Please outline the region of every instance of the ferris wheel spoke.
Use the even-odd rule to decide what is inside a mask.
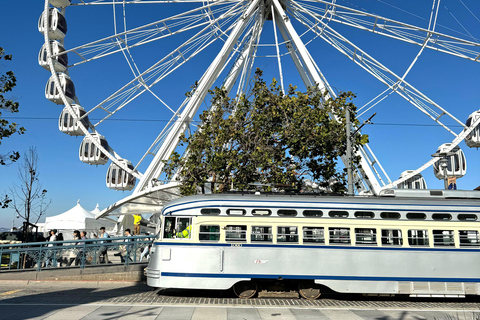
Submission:
[[[223,18],[221,17],[211,21],[210,25],[204,27],[204,29],[165,56],[152,66],[129,82],[89,111],[85,116],[96,110],[103,110],[108,114],[98,122],[96,126],[123,108],[135,99],[148,90],[146,88],[151,88],[167,76],[187,62],[214,42],[221,36],[216,31],[209,28],[211,24],[216,23]],[[231,22],[235,18],[228,16],[220,25],[228,31],[231,27]]]
[[[386,85],[391,90],[398,94],[413,105],[419,110],[445,129],[449,132],[456,136],[457,134],[446,125],[440,121],[440,117],[447,116],[464,128],[464,124],[447,111],[388,68],[377,61],[363,50],[336,31],[327,24],[317,18],[304,8],[296,7],[298,9],[292,12],[298,20],[325,41],[372,75],[378,80]],[[305,15],[313,18],[313,21],[309,19]]]
[[[311,11],[313,15],[320,19],[324,19],[327,14],[330,21],[398,40],[427,48],[472,61],[480,62],[480,43],[473,41],[420,27],[366,12],[343,6],[322,0],[312,0],[308,1],[303,0],[296,2]],[[329,5],[328,9],[324,9],[318,6],[310,5],[306,2],[320,3]]]
[[[239,47],[238,40],[246,27],[255,20],[254,16],[258,9],[259,0],[253,0],[249,4],[241,18],[236,21],[229,35],[222,48],[205,72],[179,118],[180,121],[176,121],[172,129],[147,169],[143,177],[139,182],[134,192],[139,192],[149,187],[149,182],[153,179],[157,179],[162,173],[165,162],[170,156],[177,146],[180,137],[198,110],[209,90],[222,71],[225,67],[225,62],[235,47]]]
[[[61,54],[75,53],[79,60],[71,64],[69,67],[73,67],[88,62],[109,56],[113,54],[121,52],[125,48],[131,49],[145,45],[157,41],[166,39],[174,35],[176,35],[211,24],[208,15],[221,15],[227,12],[231,15],[235,15],[242,10],[238,3],[234,3],[230,6],[224,5],[213,10],[210,9],[224,3],[216,3],[202,6],[189,11],[160,20],[132,29],[121,32],[65,50]],[[232,6],[237,9],[232,11]],[[207,8],[210,11],[206,12]]]
[[[245,69],[244,66],[248,63],[248,59],[252,57],[251,51],[256,48],[255,44],[260,36],[261,32],[261,28],[257,27],[260,25],[258,18],[253,28],[244,35],[243,39],[238,41],[236,45],[238,47],[232,49],[232,52],[237,52],[238,54],[237,58],[224,80],[222,87],[228,92],[230,92],[232,88],[237,81],[240,71]],[[142,158],[137,166],[146,159],[149,154],[155,156],[159,151],[165,140],[176,122],[180,121],[180,114],[186,105],[190,102],[191,96],[188,96],[183,102],[164,128],[157,137]],[[183,122],[186,127],[192,124],[192,119]],[[232,53],[224,65],[228,65],[230,60],[235,56]],[[199,81],[200,82],[204,81],[204,76],[202,76]],[[160,178],[159,176],[154,179]],[[213,109],[215,106],[211,106]]]

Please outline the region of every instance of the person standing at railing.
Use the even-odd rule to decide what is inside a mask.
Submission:
[[[133,261],[132,260],[130,256],[131,252],[130,253],[132,245],[127,244],[119,247],[120,252],[117,254],[120,255],[121,261],[123,264],[127,258],[129,261]],[[125,237],[131,237],[131,231],[130,229],[126,229],[125,232]],[[133,241],[130,239],[125,239],[124,242],[128,242],[126,243]]]
[[[78,250],[75,248],[74,248],[69,251],[68,259],[69,259],[67,266],[71,266],[74,261],[76,261],[75,265],[78,265]],[[77,230],[76,229],[73,233],[73,240],[80,240],[80,232]],[[73,245],[77,246],[81,243],[77,242]]]
[[[98,263],[110,263],[109,259],[108,258],[108,247],[104,245],[105,246],[101,246],[99,250]],[[106,239],[111,238],[105,230],[105,227],[102,226],[100,229],[100,233],[99,238]],[[109,240],[103,240],[99,242],[102,243],[109,242]]]
[[[86,245],[86,241],[82,241],[84,242],[79,242],[78,245],[80,246],[79,251],[77,256],[76,265],[82,264],[81,263],[82,259],[85,259],[84,254],[85,254],[84,247]],[[86,231],[81,231],[80,234],[80,240],[88,240]]]
[[[50,249],[46,251],[44,261],[44,267],[47,268],[48,268],[51,263],[54,267],[56,263],[56,261],[53,257],[55,256],[54,250]],[[57,240],[57,234],[56,236],[57,230],[55,229],[51,230],[50,231],[50,237],[48,238],[48,242],[50,242],[47,246],[47,247],[51,248],[55,246],[53,245],[55,244],[51,243]],[[53,262],[52,260],[53,258]]]

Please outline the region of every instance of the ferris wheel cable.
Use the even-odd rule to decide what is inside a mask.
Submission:
[[[137,74],[141,74],[128,48],[125,48],[122,52],[134,76],[137,76]],[[173,113],[174,113],[174,110],[168,106],[165,102],[152,91],[150,89],[141,76],[139,82],[141,82],[146,90],[150,92],[157,100]],[[135,71],[132,66],[132,65],[132,63],[135,68]],[[124,52],[126,51],[128,54],[128,58],[126,53]]]
[[[66,54],[73,52],[82,58],[82,61],[76,63],[70,66],[71,67],[116,53],[120,51],[120,49],[113,50],[116,46],[112,40],[117,39],[128,34],[133,34],[130,38],[131,42],[138,39],[137,43],[130,43],[128,47],[133,48],[137,47],[181,33],[209,24],[208,21],[204,21],[204,14],[197,14],[205,7],[200,7],[183,13],[147,24],[124,32],[118,33],[63,51],[57,56]],[[241,13],[241,7],[236,6],[238,12],[232,11],[232,15]],[[157,26],[157,28],[140,32],[142,29]],[[100,54],[90,58],[87,56],[100,51]],[[229,7],[219,8],[219,10],[226,11]],[[157,33],[161,35],[152,39]],[[182,18],[181,22],[175,20]],[[164,27],[158,27],[161,23]],[[174,29],[179,27],[179,30]]]
[[[478,43],[480,41],[472,35],[455,16],[446,6],[444,3],[443,6],[452,17],[465,32],[467,32],[468,35]]]
[[[437,119],[440,116],[446,115],[463,126],[463,123],[457,119],[443,108],[411,85],[406,80],[399,82],[400,77],[369,55],[367,53],[337,32],[328,25],[325,25],[327,32],[323,32],[320,37],[369,73],[396,92],[405,99],[411,103],[430,118],[444,127],[448,131],[454,135],[456,134]],[[412,96],[412,93],[423,99],[427,103],[442,111],[433,115],[428,112],[431,108],[425,108],[425,104],[422,105],[416,98]],[[307,23],[297,16],[297,20],[308,27]],[[384,71],[396,80],[395,81],[381,71]],[[303,10],[308,14],[307,10],[298,7],[298,10]],[[317,32],[314,28],[311,32]],[[321,20],[320,23],[324,24]],[[409,91],[405,90],[406,87]]]
[[[346,10],[343,14],[348,15],[343,17],[342,12],[338,12],[332,17],[332,21],[377,34],[421,46],[425,37],[420,37],[410,32],[419,32],[423,34],[427,34],[429,30],[409,24],[403,23],[398,21],[356,10],[346,7],[334,5]],[[435,31],[431,36],[436,38],[431,40],[427,48],[470,60],[480,62],[479,58],[480,52],[480,43],[456,37]],[[374,19],[373,23],[359,18],[350,17],[347,12],[351,12],[358,15]],[[303,1],[308,1],[322,3],[326,2],[322,0],[301,0],[297,3],[303,3]],[[378,20],[384,21],[381,25]],[[453,47],[456,50],[448,49]],[[477,48],[475,51],[470,48]],[[315,7],[315,12],[319,9]]]
[[[398,80],[399,85],[404,81],[406,77],[413,67],[424,50],[431,37],[432,33],[428,33],[423,44],[421,48],[403,75],[401,79]],[[434,31],[436,25],[438,14],[440,2],[440,0],[437,2],[434,0],[432,6],[429,23],[428,30]],[[437,3],[437,6],[435,6],[435,3]]]
[[[477,126],[480,126],[480,116],[475,120],[477,121],[472,121],[471,126],[464,129],[464,131],[455,138],[442,152],[448,153],[466,138],[466,136],[470,134],[473,130],[475,130]],[[432,165],[440,159],[440,157],[435,157],[429,161],[422,166],[418,169],[413,171],[405,176],[383,187],[382,190],[395,187],[416,175]]]
[[[359,118],[363,116],[363,115],[374,107],[392,94],[394,91],[389,88],[386,88],[386,89],[374,98],[368,102],[363,106],[358,109],[358,111],[360,111],[367,107],[369,104],[373,104],[364,111],[362,112],[357,114],[358,119]],[[388,93],[388,94],[385,93],[389,92]]]
[[[462,5],[467,9],[478,22],[480,22],[480,19],[466,6],[462,0],[459,0]]]
[[[378,0],[376,0],[383,3],[396,9],[413,16],[422,20],[427,20],[425,17],[419,16],[412,13],[408,11],[392,5],[382,1]],[[358,12],[367,13],[373,16],[377,16],[381,19],[385,19],[385,18],[367,10],[361,7],[360,10],[355,10]],[[459,31],[441,24],[437,25],[441,27],[459,34],[465,36],[465,35],[469,36],[467,34],[460,32]],[[349,10],[347,11],[351,11],[353,10],[349,7],[341,6],[343,10],[344,9]],[[359,8],[359,7],[354,4],[350,2],[346,1],[346,2],[355,7]],[[304,1],[310,1],[317,2],[317,0],[301,0]],[[319,11],[323,9],[319,8],[318,7]]]
[[[137,82],[139,78],[150,73],[158,67],[162,67],[162,62],[164,62],[167,57],[172,57],[170,60],[172,68],[168,69],[161,75],[163,76],[157,78],[151,85],[152,86],[157,83],[197,54],[203,50],[216,40],[217,38],[212,40],[206,44],[203,45],[200,50],[195,51],[187,60],[184,56],[183,62],[179,62],[178,56],[182,56],[181,55],[180,49],[187,47],[193,42],[198,41],[203,41],[202,36],[209,36],[209,34],[205,35],[201,35],[204,30],[208,31],[208,26],[193,36],[188,40],[172,51],[149,68],[138,76],[136,77],[114,93],[105,99],[86,113],[85,116],[87,116],[92,112],[100,108],[105,104],[110,101],[115,99],[125,91],[128,87],[133,85],[134,87],[127,90],[131,90],[138,86]],[[123,103],[120,109],[124,107],[126,103]],[[176,63],[175,67],[172,66],[172,63]],[[113,114],[108,114],[107,118],[112,115]],[[175,56],[175,52],[177,55]],[[117,107],[117,111],[119,110]]]

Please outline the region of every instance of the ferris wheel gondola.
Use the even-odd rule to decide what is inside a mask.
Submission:
[[[478,124],[474,127],[473,127],[475,122],[477,122],[480,118],[480,111],[474,111],[468,118],[466,122],[466,126],[473,129],[472,130],[465,138],[465,142],[468,147],[473,148],[479,148],[480,146],[480,124]]]
[[[46,46],[50,44],[50,52],[55,56],[52,60],[53,65],[56,72],[65,72],[67,68],[68,64],[68,57],[66,54],[62,54],[65,50],[62,44],[55,40],[51,40],[48,44],[44,44],[41,49],[39,53],[38,59],[39,65],[46,69],[50,71],[50,67],[49,67],[47,58],[48,56]]]
[[[48,38],[51,40],[62,40],[66,36],[67,30],[67,24],[66,20],[64,16],[58,9],[54,8],[50,8],[48,12],[48,26],[46,23],[44,14],[41,15],[38,22],[38,28],[39,32],[43,34],[45,30],[48,30]]]
[[[56,104],[59,105],[64,103],[62,95],[64,96],[69,104],[74,103],[76,98],[75,91],[75,87],[70,77],[65,73],[58,73],[56,76],[52,75],[49,79],[46,85],[45,90],[45,95],[47,99]],[[59,81],[59,86],[57,86],[55,78],[58,77]]]
[[[91,135],[85,136],[81,143],[79,150],[79,157],[82,162],[92,165],[103,165],[108,162],[108,158],[105,152],[97,146],[100,145],[103,149],[108,150],[109,148],[108,143],[104,136],[97,133],[92,133]]]
[[[86,135],[80,147],[80,160],[90,164],[104,164],[112,160],[107,176],[107,187],[119,190],[131,190],[132,185],[118,185],[118,172],[123,172],[127,180],[131,177],[139,178],[134,193],[145,192],[166,182],[163,166],[178,145],[181,134],[190,134],[197,129],[193,124],[212,86],[224,86],[232,96],[246,92],[257,59],[271,59],[265,65],[276,67],[280,86],[285,91],[286,78],[296,70],[305,87],[316,85],[328,93],[327,98],[334,97],[336,92],[327,80],[328,74],[319,70],[326,59],[318,52],[327,52],[315,47],[317,41],[321,41],[352,61],[388,88],[360,109],[361,115],[394,93],[419,110],[441,130],[454,135],[445,152],[455,148],[465,137],[468,144],[479,143],[478,132],[480,117],[472,116],[466,126],[446,108],[441,106],[406,80],[424,51],[439,52],[477,63],[480,55],[480,43],[436,30],[440,7],[438,1],[431,1],[425,12],[428,23],[420,26],[380,15],[368,10],[335,0],[291,1],[278,0],[228,1],[187,1],[186,9],[164,10],[166,6],[173,7],[181,5],[162,0],[113,2],[100,0],[90,1],[45,0],[45,9],[39,21],[39,30],[44,34],[45,44],[40,51],[39,58],[40,65],[53,73],[46,86],[46,97],[52,102],[65,105],[60,118],[64,120],[61,131],[74,135]],[[404,171],[396,181],[392,181],[369,145],[364,145],[356,154],[361,160],[361,168],[355,168],[357,192],[376,194],[389,187],[406,187],[410,184],[427,187],[419,173],[435,163],[436,158],[416,170]],[[170,117],[135,165],[117,152],[118,145],[130,140],[139,145],[145,139],[132,139],[130,135],[136,131],[123,128],[109,135],[109,145],[101,132],[118,115],[136,116],[141,113],[150,119],[153,115],[170,113]],[[376,37],[419,48],[405,70],[397,72],[383,64],[364,48],[347,36],[351,30],[371,33]],[[102,31],[103,25],[92,27],[91,32],[71,26],[67,47],[63,45],[66,29],[65,11],[74,16],[80,8],[93,11],[113,5],[113,31],[109,34]],[[92,66],[99,79],[93,78],[88,94],[84,90],[79,96],[87,96],[90,101],[81,105],[86,109],[80,113],[72,80],[80,69]],[[173,98],[172,87],[184,85],[188,88],[195,83],[195,88],[183,102]],[[128,65],[127,74],[119,70],[104,72],[100,69],[119,65],[115,57],[122,57]],[[211,59],[211,63],[203,68],[204,63],[190,63],[200,55]],[[116,139],[120,133],[129,134],[128,139]],[[293,61],[286,67],[286,57],[290,57]],[[97,119],[95,123],[90,123],[87,119]],[[92,95],[95,90],[103,96]]]
[[[84,108],[77,104],[72,104],[70,108],[65,106],[60,115],[59,120],[59,130],[62,132],[72,136],[83,136],[84,134],[80,126],[80,122],[84,128],[89,128],[89,123],[88,116],[86,116],[86,112]]]

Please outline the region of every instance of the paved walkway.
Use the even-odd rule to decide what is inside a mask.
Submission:
[[[316,301],[294,298],[287,299],[275,298],[252,299],[246,300],[234,298],[224,292],[203,290],[153,290],[144,284],[105,282],[32,282],[0,282],[0,319],[14,320],[19,319],[85,319],[89,320],[134,319],[189,320],[323,320],[331,319],[350,320],[372,319],[379,320],[417,320],[421,319],[438,320],[469,320],[480,319],[480,304],[473,299],[445,300],[415,300],[403,298],[366,298],[359,296],[326,297]]]
[[[91,320],[102,319],[106,320],[117,319],[132,319],[190,320],[326,320],[330,319],[349,320],[362,320],[366,319],[385,320],[418,320],[422,319],[435,320],[457,320],[469,320],[476,319],[473,313],[461,310],[456,311],[434,310],[425,311],[419,310],[399,310],[379,309],[375,310],[355,309],[322,309],[300,308],[242,307],[194,307],[181,305],[177,306],[129,305],[88,304],[75,306],[55,305],[1,305],[0,319],[14,320],[19,319],[48,319],[69,320],[80,319]]]

